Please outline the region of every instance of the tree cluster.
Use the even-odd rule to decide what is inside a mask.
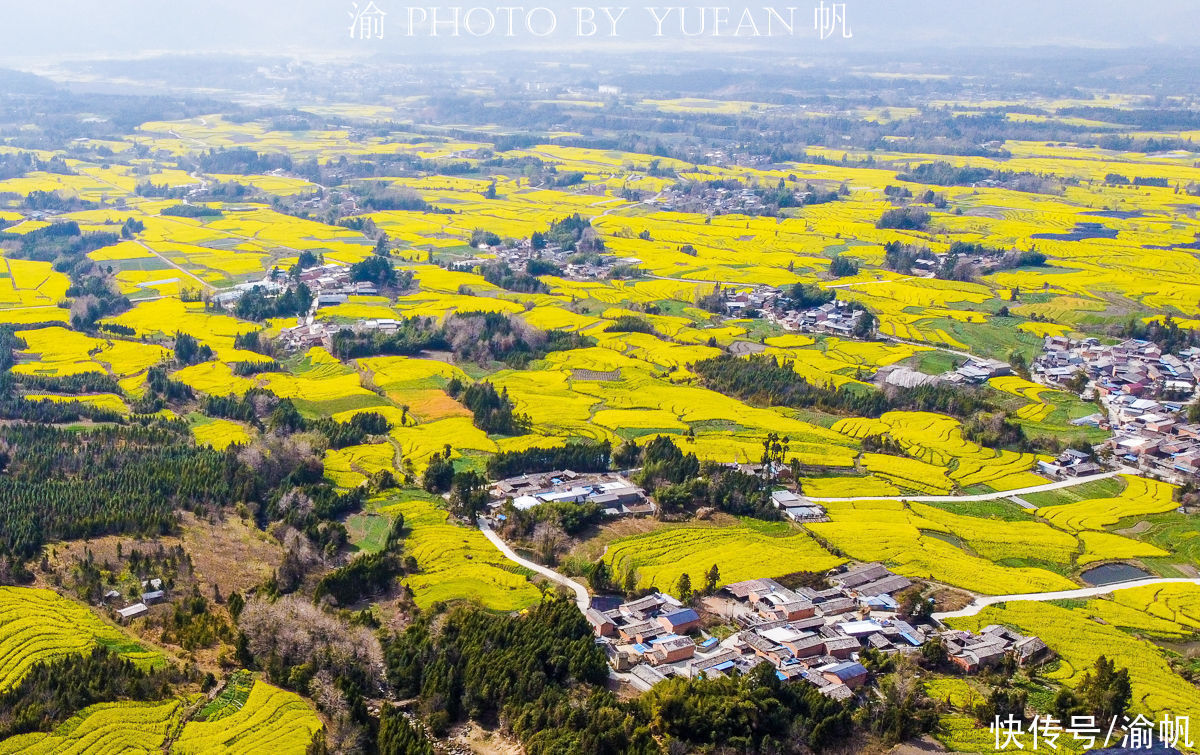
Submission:
[[[693,369],[706,387],[760,405],[811,408],[834,413],[876,417],[887,411],[902,410],[939,412],[960,418],[997,408],[977,391],[946,385],[925,385],[912,388],[891,388],[885,391],[856,388],[836,388],[813,384],[795,372],[791,363],[771,355],[752,355],[748,357],[722,355],[695,363]]]
[[[591,226],[590,220],[576,213],[552,222],[546,232],[534,232],[531,236],[531,244],[534,250],[540,250],[552,245],[560,247],[563,251],[600,252],[604,250],[604,242]]]
[[[455,608],[443,617],[423,617],[384,643],[389,679],[400,696],[419,698],[419,707],[434,734],[443,734],[451,724],[469,718],[487,725],[500,724],[517,736],[531,755],[581,751],[602,755],[680,752],[717,747],[743,752],[799,753],[827,748],[845,739],[854,728],[849,706],[821,695],[812,685],[781,683],[768,663],[743,677],[669,679],[635,699],[623,701],[602,688],[607,674],[604,654],[593,641],[589,626],[569,600],[551,599],[519,616],[499,616],[471,607]]]
[[[456,378],[446,387],[450,396],[458,400],[474,414],[474,425],[488,434],[519,435],[529,432],[531,421],[528,416],[515,411],[515,406],[509,398],[505,387],[498,393],[490,382],[484,381],[462,387]]]
[[[49,731],[78,711],[93,704],[121,700],[149,701],[170,696],[170,685],[185,680],[184,674],[170,666],[156,670],[142,670],[137,664],[104,647],[96,647],[88,652],[35,663],[19,683],[0,694],[0,739],[34,731]]]
[[[313,301],[313,295],[306,283],[300,282],[293,286],[289,286],[280,294],[269,294],[260,287],[256,286],[245,292],[234,306],[234,313],[238,318],[261,322],[272,318],[301,316],[308,313]]]
[[[514,451],[501,452],[489,457],[486,468],[487,474],[491,479],[501,479],[526,474],[566,469],[582,472],[597,472],[609,469],[612,446],[607,440],[600,443],[578,442],[547,448],[536,447]]]

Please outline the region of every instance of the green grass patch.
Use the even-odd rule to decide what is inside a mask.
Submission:
[[[1125,481],[1120,476],[1092,481],[1071,487],[1027,494],[1022,496],[1028,502],[1039,507],[1068,504],[1085,500],[1116,497],[1125,489]]]
[[[939,375],[951,370],[964,359],[952,353],[940,350],[920,352],[905,361],[906,366],[928,375]]]
[[[992,501],[954,502],[927,502],[923,504],[952,513],[988,518],[994,518],[1006,521],[1027,521],[1031,519],[1030,514],[1024,509],[1016,504],[1006,500],[996,500]]]
[[[1007,359],[1008,354],[1015,350],[1021,351],[1030,363],[1041,350],[1042,340],[1033,334],[1016,329],[1019,322],[1016,318],[993,318],[984,323],[965,323],[949,318],[938,318],[922,323],[922,330],[941,329],[960,342],[967,345],[970,353],[996,358]]]
[[[627,440],[635,440],[642,437],[660,435],[675,435],[679,433],[679,428],[619,428],[614,431],[621,438]]]
[[[1172,511],[1167,513],[1154,514],[1123,520],[1111,529],[1118,531],[1127,536],[1150,543],[1172,553],[1176,557],[1169,559],[1143,559],[1148,565],[1152,564],[1157,568],[1174,572],[1171,576],[1186,576],[1170,567],[1170,563],[1187,563],[1200,565],[1200,517]],[[1137,524],[1144,521],[1150,526],[1140,532],[1134,532],[1128,528],[1147,526]]]
[[[754,318],[734,323],[739,327],[746,329],[746,335],[743,339],[759,342],[761,343],[764,339],[784,334],[787,332],[778,326],[773,324],[762,318]]]
[[[1049,604],[1068,609],[1087,608],[1089,603],[1089,599],[1068,598],[1070,599],[1062,599],[1046,601]]]
[[[933,530],[925,530],[920,530],[922,535],[946,542],[972,555],[976,555],[962,539],[954,534]]]
[[[962,493],[969,495],[980,495],[995,492],[993,488],[984,483],[979,483],[962,488]]]
[[[384,514],[368,511],[354,513],[343,520],[351,543],[362,552],[373,553],[381,551],[385,546],[391,525],[391,518]]]
[[[254,683],[254,679],[251,673],[245,670],[241,670],[232,674],[222,691],[196,714],[195,719],[202,721],[215,721],[233,714],[241,710],[249,695]]]
[[[749,431],[749,429],[733,421],[722,419],[711,419],[687,423],[696,434],[723,432],[730,432],[737,433]]]
[[[1010,568],[1033,568],[1046,570],[1068,577],[1076,570],[1072,564],[1064,564],[1046,560],[1021,557],[1010,557],[1008,558],[998,559],[994,561],[997,565]]]
[[[355,395],[331,400],[317,401],[312,401],[300,398],[292,398],[293,402],[300,413],[307,418],[325,417],[345,411],[356,409],[363,409],[390,405],[387,401],[378,396]]]
[[[111,637],[101,636],[96,636],[96,643],[115,653],[124,655],[129,654],[142,654],[152,652],[139,643],[129,638],[119,639]]]

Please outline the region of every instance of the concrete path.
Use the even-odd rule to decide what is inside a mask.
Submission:
[[[192,272],[181,266],[163,255],[141,240],[135,240],[135,242],[167,265],[177,270],[198,283],[201,287],[210,291],[214,291],[217,289],[212,284],[200,278]]]
[[[506,558],[521,566],[531,570],[562,586],[566,587],[574,592],[576,604],[581,612],[586,612],[590,605],[590,598],[586,587],[546,567],[523,558],[516,554],[491,528],[486,521],[479,519],[478,525],[484,536],[496,546]]]
[[[900,282],[914,279],[918,277],[909,275],[900,277],[893,279],[880,279],[834,284],[827,284],[822,287],[826,289],[832,289],[858,287],[876,284]]]
[[[1021,497],[1017,496],[1012,496],[1011,500],[1019,506],[1025,509],[1036,510],[1038,507]]]
[[[1116,470],[1088,476],[1058,481],[1035,486],[1005,491],[999,491],[983,494],[956,496],[872,496],[835,498],[803,496],[809,500],[817,503],[834,502],[847,502],[881,500],[891,500],[917,502],[966,502],[995,500],[1021,496],[1033,493],[1049,491],[1072,487],[1094,481],[1110,478],[1122,474],[1138,474],[1137,470],[1125,467]]]
[[[933,618],[940,620],[962,617],[972,616],[980,612],[986,606],[1004,602],[1029,601],[1046,601],[1068,599],[1090,598],[1108,594],[1118,590],[1162,584],[1191,584],[1200,585],[1200,578],[1145,578],[1097,586],[1063,591],[992,596],[977,596],[969,606],[956,611],[934,613]]]
[[[876,335],[880,340],[895,342],[940,351],[956,355],[964,358],[978,358],[979,355],[972,354],[968,352],[954,349],[944,345],[935,343],[918,341],[887,334],[877,333]]]

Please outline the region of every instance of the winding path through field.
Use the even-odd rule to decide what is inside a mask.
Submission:
[[[590,598],[586,587],[546,567],[523,558],[516,554],[491,528],[485,520],[479,519],[478,524],[479,528],[487,539],[492,542],[505,557],[517,564],[533,571],[556,583],[568,588],[574,592],[577,606],[581,612],[586,612],[590,605]]]
[[[965,502],[995,500],[1038,492],[1062,489],[1137,471],[1126,468],[1121,468],[1110,472],[1019,489],[966,496],[875,496],[848,498],[807,498],[814,502],[846,502],[876,500],[897,500],[919,502]],[[987,605],[1008,600],[1050,600],[1101,595],[1116,589],[1162,583],[1185,582],[1200,584],[1200,579],[1180,579],[1161,578],[1140,580],[1061,592],[1024,594],[1001,596],[977,596],[971,605],[958,611],[934,615],[939,618],[973,615]],[[545,566],[532,562],[518,555],[496,534],[485,520],[480,519],[477,524],[485,537],[509,560],[571,590],[575,595],[575,601],[582,613],[590,606],[590,598],[586,587]]]
[[[141,240],[135,240],[135,242],[167,265],[175,269],[194,280],[204,288],[210,291],[215,291],[216,287],[200,278],[192,272],[186,269],[163,255]]]
[[[992,596],[976,596],[972,603],[960,610],[946,612],[934,613],[933,618],[940,620],[962,617],[973,616],[989,605],[1005,602],[1028,601],[1045,601],[1096,597],[1111,593],[1117,590],[1163,584],[1191,584],[1200,585],[1200,578],[1146,578],[1121,582],[1116,582],[1098,586],[1063,591]]]
[[[978,356],[966,351],[957,350],[942,344],[912,340],[903,338],[889,334],[877,333],[876,336],[882,340],[905,344],[944,352],[965,358],[978,358]]]
[[[936,496],[871,496],[835,498],[831,497],[816,497],[804,496],[807,500],[820,503],[888,500],[916,502],[972,502],[996,500],[1067,488],[1113,477],[1122,474],[1139,474],[1135,469],[1123,467],[1116,470],[1093,475],[1058,481],[1036,486],[979,494],[955,496],[950,495]]]

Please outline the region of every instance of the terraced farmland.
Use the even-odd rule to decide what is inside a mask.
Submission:
[[[798,571],[825,571],[844,561],[824,550],[807,535],[785,524],[769,524],[747,519],[734,526],[700,527],[677,526],[616,540],[608,545],[604,558],[619,580],[631,569],[635,574],[638,588],[655,586],[662,590],[672,591],[681,574],[687,573],[693,585],[701,585],[704,574],[716,563],[723,584],[758,577],[775,577]]]
[[[296,694],[259,681],[254,683],[244,703],[237,711],[209,721],[188,721],[171,747],[171,752],[181,755],[200,755],[211,752],[254,754],[264,752],[303,753],[322,724],[307,703]]]
[[[1173,486],[1145,478],[1125,475],[1126,487],[1118,497],[1092,499],[1039,509],[1037,513],[1061,528],[1073,531],[1098,530],[1116,523],[1123,517],[1161,513],[1173,510],[1177,506],[1173,500]]]
[[[1149,621],[1164,622],[1147,613],[1141,613],[1141,620],[1117,619],[1117,611],[1108,608],[1109,601],[1095,600],[1080,608],[1065,608],[1045,603],[1019,602],[989,607],[973,618],[952,620],[955,625],[971,628],[981,627],[991,623],[1002,623],[1039,636],[1062,657],[1063,663],[1048,675],[1069,685],[1075,685],[1100,655],[1105,655],[1121,666],[1129,669],[1133,690],[1133,709],[1156,719],[1166,712],[1200,709],[1200,691],[1188,684],[1181,684],[1159,649],[1148,641],[1132,637],[1115,626],[1095,622],[1091,616],[1110,617],[1118,622],[1144,629],[1154,627]],[[1132,604],[1136,606],[1151,605],[1140,591],[1131,597],[1123,597],[1124,591],[1116,591],[1117,607]],[[1175,622],[1165,622],[1168,627]]]
[[[34,664],[72,654],[83,653],[98,645],[108,647],[141,664],[152,665],[163,661],[158,653],[144,649],[122,630],[106,623],[89,610],[48,590],[0,586],[0,690],[8,689],[19,682]]]
[[[106,753],[175,753],[179,755],[199,755],[203,753],[263,753],[300,754],[305,752],[322,723],[307,703],[297,695],[262,682],[253,682],[235,708],[206,721],[190,719],[195,698],[175,698],[159,702],[121,702],[96,704],[86,708],[50,732],[23,734],[0,741],[0,753],[71,753],[75,755],[92,755]]]
[[[922,412],[888,412],[877,419],[855,418],[839,420],[831,429],[853,438],[886,435],[896,441],[907,454],[925,465],[919,473],[905,460],[886,457],[870,457],[874,472],[902,479],[906,472],[911,484],[934,490],[947,488],[949,483],[961,486],[986,485],[996,490],[1012,489],[1041,483],[1043,479],[1029,473],[1036,461],[1033,455],[984,448],[965,439],[959,422],[949,416]],[[934,474],[934,468],[942,468],[947,481]]]
[[[1001,594],[1071,589],[1075,584],[1059,574],[1044,568],[1024,566],[1002,566],[986,558],[968,553],[959,543],[976,545],[994,557],[1006,556],[1023,548],[1031,555],[1063,558],[1066,544],[1053,529],[1033,522],[1008,524],[997,520],[966,517],[947,513],[933,507],[909,508],[897,501],[829,504],[830,521],[806,525],[818,537],[855,559],[863,561],[879,560],[889,564],[899,573],[912,577],[930,579],[985,594]],[[1035,532],[1045,537],[1045,545],[1025,543]],[[961,539],[955,530],[968,523],[973,525]],[[967,534],[977,538],[973,541],[966,540]]]
[[[406,551],[417,559],[420,571],[405,578],[405,584],[414,592],[417,605],[426,608],[440,601],[468,599],[495,610],[518,610],[536,603],[540,598],[540,592],[528,581],[526,571],[506,560],[478,530],[470,529],[448,522],[448,514],[428,500],[415,498],[393,503],[381,500],[380,513],[401,513],[411,531],[406,540]]]
[[[1155,339],[1179,353],[1200,343],[1200,221],[1194,97],[1171,95],[1168,77],[1147,97],[1055,94],[1008,102],[973,80],[956,96],[951,75],[918,97],[927,81],[859,70],[845,95],[765,102],[642,93],[603,97],[486,82],[465,87],[345,104],[279,87],[268,110],[179,101],[141,125],[82,113],[68,122],[85,136],[55,145],[66,125],[0,123],[0,322],[16,330],[12,383],[71,444],[94,426],[181,428],[177,441],[229,474],[228,495],[196,498],[177,530],[169,509],[145,529],[103,521],[80,536],[195,544],[194,532],[239,518],[270,553],[253,597],[294,592],[310,609],[311,587],[335,570],[394,566],[342,613],[318,600],[322,619],[377,625],[385,635],[455,602],[520,615],[549,587],[506,559],[473,525],[493,455],[604,441],[663,506],[657,518],[608,519],[587,508],[579,528],[553,506],[509,516],[496,531],[579,576],[602,558],[619,588],[672,590],[684,573],[697,588],[714,565],[722,582],[827,570],[847,561],[879,561],[947,596],[942,586],[987,595],[1070,589],[1095,564],[1128,560],[1160,575],[1192,574],[1200,564],[1200,529],[1183,506],[1191,492],[1135,475],[1013,498],[973,495],[1041,486],[1037,461],[1108,439],[1108,430],[1071,424],[1103,408],[1024,371],[1048,336]],[[212,701],[167,691],[161,703],[92,705],[58,728],[0,743],[0,752],[301,752],[323,723],[302,698],[239,671]],[[1003,622],[1046,639],[1062,658],[1050,680],[1072,686],[1101,651],[1132,669],[1138,712],[1197,711],[1200,701],[1156,642],[1190,650],[1200,626],[1197,590],[1176,587],[1120,591],[1110,599],[993,606],[961,626]],[[80,606],[46,591],[0,588],[0,691],[13,688],[34,664],[103,645],[147,665],[165,660]],[[969,717],[992,679],[931,677],[926,690],[950,703],[937,736],[954,749],[984,752],[992,742]],[[187,655],[205,672],[226,666],[239,628],[232,601],[205,584],[204,598],[233,632]],[[767,491],[795,481],[800,493],[829,500],[827,520],[794,524],[768,507]],[[332,715],[343,709],[314,659],[281,673],[264,657],[255,667],[310,693]],[[1010,361],[1014,374],[976,386],[935,379],[972,356]],[[425,670],[416,711],[457,711],[428,691],[450,676],[441,657]],[[162,605],[133,627],[165,643],[186,617]],[[53,572],[64,544],[51,542],[36,580],[85,593],[69,580],[91,570]],[[729,389],[706,372],[709,364],[763,365],[782,359]],[[654,476],[677,460],[650,460],[644,449],[661,435],[676,444],[684,474]],[[528,728],[507,720],[516,707],[472,699],[462,710],[504,720],[506,738]],[[245,552],[210,537],[213,553],[188,552],[199,572]],[[511,455],[513,474],[548,468],[550,455]],[[677,731],[637,722],[673,748],[689,744]],[[762,465],[764,439],[786,442],[775,465]],[[499,408],[468,394],[482,380],[494,387]],[[104,578],[131,596],[143,573]],[[366,432],[354,422],[366,411],[388,421]],[[530,68],[567,81],[573,67]],[[810,311],[833,298],[836,318]],[[916,496],[959,497],[924,505]]]
[[[161,753],[170,736],[181,723],[180,717],[186,708],[185,700],[173,699],[164,702],[144,703],[103,703],[88,707],[49,733],[23,734],[0,742],[0,753],[58,754],[87,755],[110,753]]]

